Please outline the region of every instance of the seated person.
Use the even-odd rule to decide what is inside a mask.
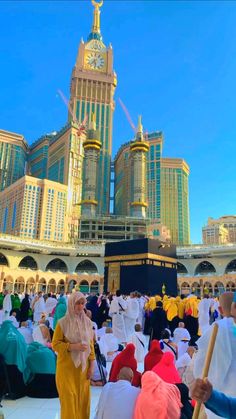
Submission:
[[[56,364],[56,357],[53,351],[38,342],[34,342],[28,345],[26,361],[26,365],[25,376],[27,380],[27,384],[26,393],[29,397],[48,398],[54,397],[58,397],[55,380]]]
[[[178,344],[182,339],[186,339],[186,340],[190,341],[191,337],[188,331],[185,327],[185,326],[184,322],[179,322],[178,327],[174,330],[173,337],[173,342],[178,345]]]
[[[163,352],[163,353],[168,352],[170,352],[174,354],[176,361],[178,358],[178,347],[171,339],[171,334],[169,330],[167,329],[166,329],[162,332],[161,336],[162,338],[160,341],[160,345]]]
[[[11,399],[16,399],[25,395],[24,374],[26,367],[26,362],[27,346],[25,342],[24,338],[18,331],[10,320],[7,320],[2,323],[0,330],[0,355],[2,355],[3,361],[5,363],[8,377],[7,387],[7,391]]]
[[[104,336],[103,335],[99,341],[99,345],[101,353],[103,354],[108,362],[112,362],[117,355],[118,353],[119,346],[118,339],[115,337],[111,328],[106,328],[106,332]]]
[[[46,320],[45,315],[42,315],[41,319],[39,322],[38,326],[36,326],[33,330],[33,340],[45,346],[51,347],[51,337],[49,328],[46,324]]]
[[[16,318],[17,314],[16,310],[14,309],[12,309],[10,313],[9,319],[16,328],[19,328],[19,323]]]
[[[166,382],[170,384],[175,384],[180,383],[182,382],[179,374],[175,366],[175,361],[174,354],[170,352],[165,352],[167,353],[164,353],[161,360],[160,361],[152,370],[154,372]]]
[[[183,376],[187,368],[190,364],[193,356],[196,352],[196,349],[193,347],[188,346],[187,351],[181,356],[180,356],[176,362],[176,367],[181,377]]]
[[[33,342],[32,330],[31,329],[29,326],[27,321],[23,321],[22,323],[21,321],[21,325],[18,329],[19,333],[24,337],[26,344],[29,344]]]
[[[136,401],[133,419],[155,419],[159,418],[166,419],[177,419],[181,417],[181,406],[180,393],[178,389],[175,385],[169,384],[165,382],[157,375],[153,371],[149,371],[144,373],[142,377],[142,381],[141,390]]]
[[[204,403],[207,408],[220,417],[228,419],[234,419],[236,410],[236,398],[228,397],[224,394],[220,392],[214,390],[211,384],[208,380],[197,379],[194,384],[191,390],[191,397],[195,400]]]
[[[98,363],[96,359],[94,362],[94,369],[92,377],[90,380],[91,385],[96,386],[103,386],[104,384],[103,379],[104,376],[105,380],[108,374],[106,369],[101,363],[99,368]],[[102,372],[99,370],[102,369]],[[103,377],[102,376],[100,375],[103,375]]]
[[[1,303],[0,306],[0,327],[3,322],[3,313],[4,315],[3,311],[3,307]]]
[[[151,370],[161,359],[163,355],[163,353],[160,347],[160,345],[159,341],[154,339],[154,340],[151,341],[150,349],[146,356],[145,355],[144,364],[144,370],[145,372]]]
[[[128,419],[133,418],[134,409],[137,398],[141,390],[132,386],[133,374],[133,369],[126,367],[121,368],[117,378],[117,382],[111,382],[106,384],[103,389],[101,393],[95,415],[95,419],[115,419]]]
[[[101,328],[97,330],[97,334],[98,342],[101,338],[101,337],[105,335],[107,327],[108,327],[108,322],[104,322],[103,321],[102,326]]]
[[[143,362],[147,351],[146,344],[146,339],[142,332],[142,329],[140,324],[136,324],[134,330],[135,328],[135,332],[133,334],[130,339],[130,342],[134,344],[135,348],[135,357],[138,363],[139,362]]]
[[[112,382],[116,382],[118,379],[118,375],[121,369],[121,368],[126,367],[131,368],[133,372],[133,376],[132,385],[136,387],[139,387],[141,383],[141,375],[137,370],[137,362],[134,356],[135,352],[135,346],[131,343],[129,343],[124,350],[117,355],[113,361],[112,364],[110,372],[109,381]]]

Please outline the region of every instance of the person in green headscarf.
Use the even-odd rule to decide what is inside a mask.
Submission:
[[[21,306],[21,302],[19,297],[17,293],[15,293],[13,297],[12,306],[13,309],[19,310]]]
[[[53,321],[53,329],[55,330],[58,320],[65,316],[67,309],[67,305],[65,297],[61,296],[58,301],[55,311]]]
[[[6,365],[16,365],[20,372],[24,373],[26,366],[27,345],[23,337],[14,326],[11,321],[7,320],[2,323],[0,330],[0,354],[3,355]]]
[[[56,371],[56,357],[53,351],[41,344],[37,342],[33,342],[28,345],[27,351],[26,364],[26,369],[24,375],[27,379],[27,382],[29,382],[33,379],[35,374],[51,374],[55,375]]]

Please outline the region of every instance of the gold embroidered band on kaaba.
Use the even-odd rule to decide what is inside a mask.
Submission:
[[[110,262],[120,261],[120,262],[124,261],[128,261],[128,260],[132,261],[142,259],[148,259],[160,261],[173,263],[177,263],[177,259],[165,256],[149,253],[144,253],[140,254],[123,255],[109,256],[105,256],[105,263]]]

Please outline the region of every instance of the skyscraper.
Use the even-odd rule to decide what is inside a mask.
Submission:
[[[81,123],[87,115],[90,121],[92,112],[96,115],[96,124],[97,128],[100,132],[100,138],[102,145],[99,157],[99,177],[100,181],[97,182],[97,197],[98,201],[97,210],[97,214],[109,214],[110,190],[110,173],[112,146],[112,133],[114,105],[114,94],[117,83],[116,73],[113,70],[113,53],[112,46],[106,47],[103,42],[100,27],[100,8],[103,2],[98,3],[92,0],[94,7],[94,13],[92,29],[86,42],[81,40],[75,66],[72,73],[71,81],[70,104],[74,117]],[[70,113],[68,118],[71,119]]]
[[[24,176],[26,169],[26,163],[28,146],[23,136],[18,134],[3,130],[0,130],[0,192],[6,188],[23,176]]]
[[[10,234],[27,238],[31,238],[43,240],[67,241],[68,237],[67,206],[67,186],[61,184],[57,182],[53,182],[46,179],[40,179],[29,176],[24,176],[0,193],[0,232]]]
[[[5,193],[1,195],[2,202],[1,217],[1,231],[13,234],[17,232],[26,237],[39,238],[46,240],[62,240],[75,242],[80,239],[93,240],[113,240],[157,236],[170,239],[177,244],[189,244],[188,167],[183,159],[162,159],[163,136],[161,132],[151,132],[144,139],[141,118],[134,139],[122,145],[114,160],[114,214],[110,212],[110,190],[111,176],[112,134],[114,103],[114,95],[117,83],[116,75],[113,69],[113,51],[111,45],[108,47],[103,43],[100,26],[100,11],[103,1],[92,1],[94,7],[92,28],[86,42],[81,40],[75,65],[72,72],[70,91],[69,114],[67,123],[60,131],[44,136],[29,147],[21,135],[0,131],[0,191],[4,189]],[[65,233],[60,232],[62,222],[57,229],[52,229],[52,216],[61,217],[54,209],[49,211],[58,202],[58,208],[63,206],[60,201],[66,197],[64,229]],[[46,228],[37,226],[31,219],[24,218],[30,207],[35,221],[40,216]],[[19,184],[19,191],[11,185],[26,174],[31,175]],[[40,182],[46,179],[54,184],[46,193],[47,185],[42,186]],[[40,211],[36,214],[39,201]],[[22,206],[17,203],[18,198]]]
[[[188,184],[189,168],[187,164],[183,159],[167,158],[162,158],[161,161],[161,222],[170,229],[171,237],[172,242],[180,245],[189,244],[190,240],[189,213],[189,195]]]

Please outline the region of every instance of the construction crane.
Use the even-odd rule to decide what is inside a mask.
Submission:
[[[129,123],[135,134],[136,135],[137,130],[128,111],[126,107],[120,98],[118,98],[118,100],[126,116]]]
[[[137,127],[135,127],[135,126],[130,115],[128,110],[120,98],[118,98],[118,100],[126,116],[129,123],[135,134],[136,137],[137,131]],[[148,139],[148,133],[149,132],[145,131],[144,136],[145,141],[149,140]]]
[[[60,89],[59,88],[57,92],[65,104],[72,118],[72,122],[74,122],[78,124],[78,134],[79,136],[86,131],[86,124],[88,119],[88,115],[86,114],[82,123],[78,123],[80,122],[76,119],[72,109],[68,100]]]

